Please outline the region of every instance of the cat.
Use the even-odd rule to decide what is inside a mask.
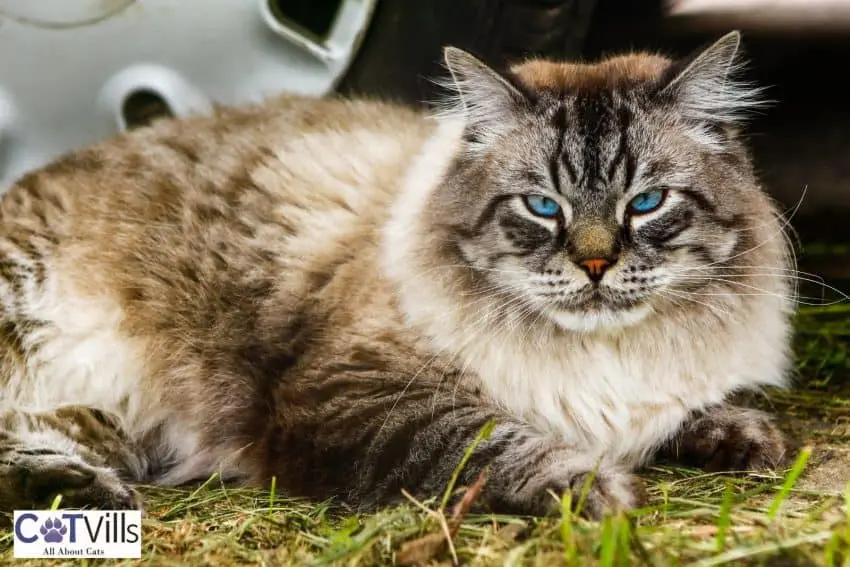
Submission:
[[[740,34],[734,32],[683,60],[635,52],[588,64],[529,59],[500,72],[455,47],[444,50],[454,96],[435,115],[387,102],[283,96],[256,106],[218,109],[213,116],[163,121],[65,156],[19,180],[0,201],[0,318],[0,510],[44,506],[59,492],[64,507],[130,508],[143,506],[136,484],[180,485],[219,472],[226,481],[276,485],[291,496],[335,500],[360,511],[397,503],[404,489],[422,499],[442,493],[467,449],[475,446],[457,481],[465,487],[488,471],[477,505],[496,512],[544,515],[560,510],[559,496],[587,491],[581,513],[594,518],[642,504],[642,483],[635,471],[652,458],[673,458],[714,470],[771,469],[785,462],[789,446],[769,415],[727,402],[737,392],[785,385],[789,364],[789,320],[794,308],[790,255],[783,237],[784,221],[758,182],[739,131],[759,92],[738,79]]]

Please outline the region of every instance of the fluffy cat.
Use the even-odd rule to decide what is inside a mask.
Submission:
[[[441,493],[464,452],[487,422],[496,422],[491,436],[478,445],[459,480],[466,484],[490,467],[480,503],[496,511],[541,514],[559,509],[555,495],[578,490],[592,477],[584,512],[593,517],[640,502],[634,469],[660,453],[716,470],[776,467],[787,452],[782,436],[765,414],[726,404],[733,392],[783,384],[788,366],[789,318],[793,307],[782,221],[760,186],[736,129],[757,94],[733,77],[740,37],[735,32],[684,61],[634,53],[587,65],[530,60],[500,74],[457,48],[445,50],[456,98],[435,120],[413,109],[365,100],[311,100],[288,96],[258,107],[221,109],[215,116],[163,122],[68,155],[20,180],[2,199],[0,229],[0,510],[44,505],[61,491],[65,506],[129,507],[141,505],[134,483],[179,484],[218,472],[235,481],[265,484],[273,475],[287,494],[339,500],[362,510],[398,501],[402,487],[422,497]]]

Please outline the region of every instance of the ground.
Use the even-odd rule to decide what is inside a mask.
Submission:
[[[146,516],[143,529],[143,563],[152,565],[187,564],[228,565],[238,563],[268,565],[338,564],[342,565],[403,564],[547,565],[551,564],[604,565],[648,564],[653,565],[850,565],[850,304],[823,284],[803,281],[801,302],[816,305],[802,305],[796,323],[796,385],[792,390],[771,392],[758,403],[779,416],[782,426],[800,442],[800,457],[791,469],[774,474],[748,475],[705,474],[694,470],[665,467],[646,470],[651,496],[648,506],[627,516],[613,517],[601,523],[583,521],[566,512],[561,518],[545,520],[515,517],[473,516],[440,509],[439,501],[415,502],[368,516],[352,516],[324,504],[285,499],[266,491],[227,488],[215,477],[201,486],[178,490],[146,489]],[[850,291],[850,246],[820,245],[804,249],[804,266],[821,266],[835,278],[829,283]],[[10,533],[0,531],[0,563],[12,562]]]

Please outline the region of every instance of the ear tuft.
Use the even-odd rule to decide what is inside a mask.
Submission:
[[[762,89],[738,80],[737,75],[745,64],[738,58],[741,41],[741,32],[735,31],[724,36],[707,48],[682,61],[673,64],[668,72],[666,82],[661,92],[672,97],[685,115],[692,120],[731,126],[745,119],[751,111],[766,104],[761,98]]]
[[[440,104],[444,116],[461,116],[466,123],[467,137],[474,142],[484,143],[510,123],[517,110],[527,101],[525,95],[503,76],[469,53],[454,47],[445,47],[444,52],[444,60],[452,79],[441,84],[453,94]]]

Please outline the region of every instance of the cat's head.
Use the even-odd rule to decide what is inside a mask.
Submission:
[[[448,106],[444,120],[463,125],[441,180],[422,203],[416,219],[440,257],[432,264],[464,266],[469,298],[499,297],[503,305],[543,315],[570,330],[591,331],[629,326],[664,306],[705,301],[703,289],[722,282],[722,269],[755,262],[748,250],[758,247],[759,225],[772,224],[774,211],[755,181],[749,156],[735,133],[740,119],[757,103],[756,91],[735,80],[740,35],[734,32],[687,59],[673,62],[657,55],[635,54],[609,59],[597,64],[568,64],[531,60],[500,74],[462,50],[446,49],[446,60],[456,97]],[[729,294],[743,291],[731,284]]]
[[[589,330],[633,324],[663,304],[682,303],[711,281],[712,267],[726,267],[754,243],[750,229],[772,213],[754,179],[749,158],[734,130],[747,110],[758,103],[754,90],[734,80],[740,35],[734,32],[684,61],[673,62],[658,56],[639,54],[614,58],[592,65],[529,61],[500,74],[465,52],[449,48],[445,54],[457,97],[448,107],[448,118],[464,122],[461,145],[442,181],[428,201],[425,216],[444,241],[446,254],[475,272],[483,287],[497,291],[573,330]]]

